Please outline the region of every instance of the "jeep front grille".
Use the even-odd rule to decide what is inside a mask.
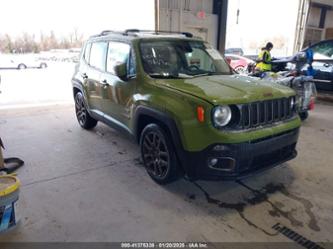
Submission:
[[[294,111],[291,106],[292,97],[288,98],[284,98],[278,99],[268,100],[246,104],[239,105],[240,113],[240,121],[238,127],[244,129],[254,128],[258,126],[262,126],[273,123],[285,120],[290,118],[294,115],[295,111]]]

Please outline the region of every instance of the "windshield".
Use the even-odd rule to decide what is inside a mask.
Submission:
[[[232,71],[229,66],[219,52],[206,43],[197,41],[173,40],[171,41],[143,41],[140,45],[143,65],[146,73],[155,78],[191,78],[197,76],[227,74],[232,74]]]

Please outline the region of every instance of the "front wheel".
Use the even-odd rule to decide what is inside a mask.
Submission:
[[[157,124],[148,124],[144,129],[141,134],[140,143],[141,155],[143,163],[150,177],[156,182],[161,185],[169,183],[176,180],[178,175],[178,165],[176,156],[173,145],[170,139],[170,136],[167,136],[166,132]]]
[[[28,67],[24,64],[23,63],[19,64],[17,68],[21,70],[21,69],[25,69]]]
[[[75,106],[76,116],[79,123],[81,127],[88,130],[94,128],[97,124],[97,120],[96,120],[90,116],[87,110],[83,95],[82,94],[81,92],[77,92],[75,96]]]
[[[307,119],[309,114],[308,111],[301,111],[303,112],[299,112],[300,117],[302,121],[303,121]]]
[[[239,66],[235,68],[235,70],[238,74],[242,74],[246,73],[246,71],[245,67],[241,66]]]

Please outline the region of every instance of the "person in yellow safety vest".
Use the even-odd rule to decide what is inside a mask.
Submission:
[[[262,50],[258,56],[256,68],[257,71],[261,71],[263,72],[272,70],[272,58],[270,52],[272,49],[273,48],[273,44],[270,42],[269,41],[263,49],[262,47]]]

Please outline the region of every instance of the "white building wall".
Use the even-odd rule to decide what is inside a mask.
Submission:
[[[217,47],[217,35],[218,19],[217,15],[212,14],[213,9],[213,0],[160,0],[160,9],[159,16],[160,14],[159,28],[160,30],[171,31],[184,31],[191,32],[195,36],[200,37],[211,44],[215,47]],[[204,18],[198,18],[198,12],[202,11],[205,13]]]
[[[314,27],[318,27],[319,25],[320,20],[321,10],[320,8],[312,8],[314,7],[310,8],[310,10],[308,18],[307,26]]]
[[[310,11],[309,13],[306,31],[305,40],[305,46],[309,44],[309,42],[313,43],[326,39],[326,33],[327,33],[329,29],[333,29],[333,11],[329,9],[326,13],[326,15],[325,24],[323,28],[318,27],[320,26],[321,8],[317,7],[310,7]],[[314,0],[313,3],[318,3],[332,6],[333,8],[333,0]]]
[[[327,11],[326,17],[325,28],[333,28],[333,11]],[[333,6],[333,3],[332,4]]]
[[[160,0],[160,8],[165,9],[179,9],[181,4],[182,4],[183,10],[188,11],[199,12],[197,11],[203,10],[208,13],[212,13],[213,4],[213,0]]]

